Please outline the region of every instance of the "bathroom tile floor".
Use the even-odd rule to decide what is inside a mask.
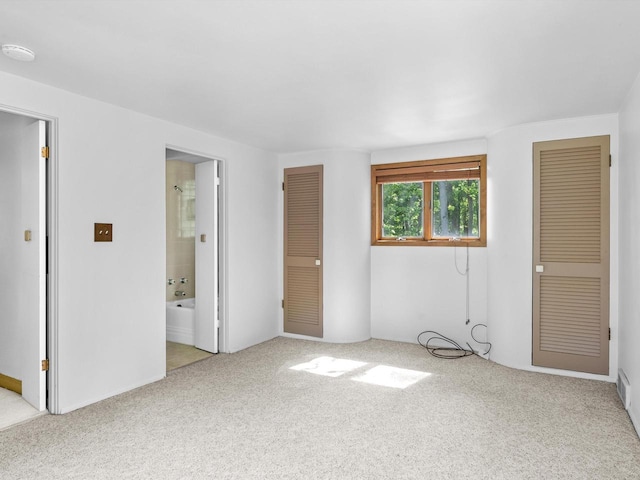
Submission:
[[[167,372],[195,362],[212,356],[211,353],[198,349],[193,346],[167,341],[166,344],[166,368]]]
[[[47,413],[47,412],[40,412],[22,399],[22,396],[12,391],[0,387],[0,430],[1,430]]]

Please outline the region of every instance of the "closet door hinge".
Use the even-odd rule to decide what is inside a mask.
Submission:
[[[48,371],[49,369],[49,360],[47,359],[43,359],[41,363],[42,367],[41,370],[44,371]]]
[[[609,158],[609,165],[611,168],[612,164],[612,157],[610,153]]]
[[[285,309],[284,308],[284,299],[282,299],[281,304],[281,308]]]
[[[608,331],[608,339],[611,340],[611,328],[609,328]]]
[[[45,146],[41,148],[41,157],[47,159],[49,158],[49,147],[47,146]]]
[[[282,189],[284,192],[285,188],[285,184],[286,183],[282,182]]]

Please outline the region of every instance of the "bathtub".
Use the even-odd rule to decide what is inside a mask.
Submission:
[[[191,345],[195,345],[195,298],[172,301],[166,303],[166,335],[168,341]]]

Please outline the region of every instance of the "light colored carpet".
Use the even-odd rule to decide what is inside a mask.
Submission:
[[[201,360],[210,357],[212,354],[208,352],[198,349],[193,346],[167,341],[166,344],[166,366],[167,372]]]
[[[47,413],[45,412],[40,412],[23,399],[21,395],[0,387],[0,430],[20,423],[35,417]],[[2,474],[0,472],[0,479]]]
[[[218,355],[172,372],[164,380],[62,416],[48,415],[0,433],[0,477],[15,479],[202,479],[462,479],[640,479],[640,441],[617,395],[613,384],[512,370],[472,356],[461,360],[437,360],[417,345],[375,340],[355,344],[337,345],[278,338],[235,354]]]

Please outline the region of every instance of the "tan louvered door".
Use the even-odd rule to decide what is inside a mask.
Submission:
[[[533,325],[533,365],[599,374],[609,374],[609,136],[534,143],[534,206]]]
[[[323,337],[323,317],[322,284],[323,280],[322,251],[323,221],[323,165],[284,169],[284,332],[319,337]]]

